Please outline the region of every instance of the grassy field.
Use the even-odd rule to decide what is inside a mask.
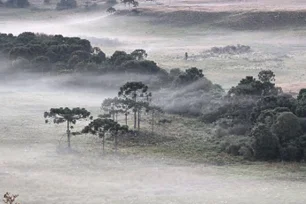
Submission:
[[[208,140],[212,137],[211,128],[201,123],[195,119],[169,115],[164,116],[173,121],[165,127],[156,125],[156,134],[151,135],[148,118],[144,117],[143,131],[149,133],[133,140],[120,140],[120,147],[118,153],[114,154],[113,141],[107,141],[106,152],[102,152],[101,141],[98,137],[87,135],[72,137],[72,150],[68,152],[64,125],[44,124],[43,112],[51,107],[66,106],[84,106],[96,116],[99,112],[99,106],[104,97],[111,96],[99,92],[74,90],[54,90],[54,88],[44,88],[43,84],[33,83],[31,89],[27,86],[12,86],[2,85],[0,90],[1,102],[1,108],[0,129],[2,133],[0,147],[0,192],[10,192],[20,194],[19,201],[24,204],[43,203],[147,203],[242,203],[304,203],[306,199],[304,192],[305,187],[305,166],[293,163],[284,164],[280,163],[254,163],[242,162],[240,158],[231,157],[220,153]],[[78,130],[88,122],[78,123],[74,130]]]
[[[0,151],[0,193],[8,191],[20,194],[20,202],[24,204],[47,203],[161,203],[169,204],[174,203],[198,204],[207,203],[254,203],[270,204],[289,203],[302,204],[306,202],[305,190],[306,186],[306,164],[285,163],[248,162],[239,157],[234,157],[220,152],[219,146],[214,138],[215,129],[194,118],[183,117],[176,115],[165,115],[160,117],[172,120],[170,124],[155,126],[154,134],[151,134],[150,117],[144,115],[141,133],[138,137],[120,140],[120,150],[115,154],[112,141],[107,141],[106,152],[102,153],[101,140],[93,136],[83,135],[72,138],[72,151],[66,149],[65,125],[44,124],[43,112],[53,107],[67,106],[72,107],[79,106],[86,107],[95,116],[100,113],[100,103],[107,97],[116,96],[115,92],[102,87],[96,89],[88,88],[69,89],[59,80],[53,78],[25,77],[19,76],[19,80],[0,81],[0,104],[1,108],[0,127],[1,134]],[[158,1],[161,5],[146,3],[141,4],[140,9],[143,13],[139,16],[131,15],[126,11],[113,15],[105,13],[106,6],[102,3],[96,8],[89,11],[82,8],[69,11],[54,11],[55,0],[50,6],[45,6],[37,0],[30,9],[0,9],[0,20],[1,32],[8,32],[16,34],[27,31],[85,37],[109,55],[116,50],[132,51],[137,48],[145,48],[149,54],[148,59],[156,61],[159,66],[167,69],[197,67],[202,69],[206,77],[228,89],[246,75],[256,75],[261,69],[272,69],[276,74],[277,84],[289,91],[296,91],[305,85],[306,29],[288,25],[273,29],[243,30],[231,29],[211,24],[213,18],[221,11],[232,12],[238,2],[222,2],[216,5],[205,1],[171,1]],[[245,11],[254,8],[261,11],[277,9],[300,10],[304,3],[287,1],[275,8],[275,2],[249,1],[239,7]],[[205,57],[204,52],[215,46],[222,46],[242,44],[251,46],[253,52],[241,55],[226,55]],[[207,10],[214,13],[207,16],[211,19],[203,22],[192,22],[187,27],[172,23],[171,18],[177,19],[184,23],[187,18],[171,11],[186,10],[186,6],[190,10]],[[84,121],[75,126],[78,131],[89,121]],[[184,52],[189,52],[190,60],[184,60]],[[126,9],[121,5],[118,9]],[[187,12],[191,16],[195,14]]]

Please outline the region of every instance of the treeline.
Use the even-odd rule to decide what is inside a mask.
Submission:
[[[111,57],[106,57],[105,53],[97,47],[92,47],[89,41],[87,40],[76,37],[65,37],[61,35],[55,35],[35,34],[30,32],[26,32],[14,37],[12,34],[0,34],[0,51],[2,56],[11,60],[14,68],[19,69],[37,72],[94,72],[102,74],[109,72],[134,72],[146,74],[156,74],[163,71],[156,63],[145,59],[147,55],[146,51],[141,49],[136,50],[129,54],[123,51],[116,51]]]
[[[223,99],[223,103],[216,109],[208,113],[203,114],[202,120],[207,123],[213,123],[216,128],[217,142],[220,146],[221,150],[236,156],[240,155],[247,159],[256,160],[270,160],[297,161],[306,160],[306,89],[301,90],[296,98],[289,94],[283,93],[281,88],[275,86],[275,76],[273,72],[269,70],[265,70],[258,73],[258,79],[248,76],[240,81],[237,86],[231,88]]]
[[[134,120],[134,128],[140,127],[141,115],[144,111],[163,109],[171,113],[198,116],[205,122],[214,124],[216,136],[213,142],[219,143],[220,150],[233,155],[241,155],[247,159],[266,160],[300,161],[306,159],[306,122],[304,118],[306,114],[306,90],[302,89],[297,98],[289,94],[283,93],[282,89],[275,85],[275,74],[269,70],[264,70],[259,73],[257,78],[250,76],[245,77],[234,87],[225,93],[221,86],[214,84],[205,77],[201,70],[194,67],[183,71],[179,69],[173,69],[169,72],[157,66],[155,62],[146,60],[147,56],[146,50],[138,49],[130,53],[118,50],[108,57],[103,51],[96,47],[92,47],[88,40],[75,37],[65,37],[61,35],[52,35],[36,34],[27,32],[16,36],[9,34],[0,34],[0,51],[2,56],[12,61],[12,70],[18,70],[47,73],[92,73],[96,75],[111,73],[130,73],[150,75],[155,75],[158,79],[153,90],[159,89],[154,98],[139,90],[141,95],[128,95],[134,92],[130,90],[126,93],[121,89],[117,98],[104,100],[103,105],[103,110],[107,110],[107,114],[101,117],[116,121],[116,115],[121,114],[127,115],[132,113]],[[146,105],[151,99],[154,103],[156,108]],[[138,101],[137,98],[143,98],[144,94],[147,101]],[[139,85],[131,83],[128,87]],[[146,85],[142,86],[146,90]]]
[[[0,7],[15,8],[25,8],[29,6],[31,4],[27,1],[29,0],[8,0],[4,1],[0,0]]]
[[[74,73],[90,73],[96,75],[101,75],[111,73],[117,73],[124,74],[129,73],[136,74],[155,75],[158,79],[158,86],[167,85],[174,85],[176,86],[189,84],[204,76],[201,70],[194,67],[182,72],[180,69],[173,69],[169,72],[161,68],[154,62],[146,59],[148,55],[146,51],[142,49],[137,49],[130,53],[123,51],[115,51],[109,58],[99,47],[92,47],[91,43],[87,40],[76,37],[65,37],[61,35],[53,35],[37,34],[30,32],[24,32],[17,36],[10,34],[0,34],[0,56],[10,60],[12,65],[10,68],[13,71],[21,71],[41,73],[51,73],[55,74]]]
[[[128,82],[121,86],[118,93],[118,97],[105,99],[101,106],[102,113],[95,120],[91,114],[91,113],[84,108],[62,108],[64,107],[56,108],[51,108],[50,111],[44,113],[45,121],[47,123],[52,122],[56,124],[66,123],[67,130],[66,131],[67,135],[68,147],[71,148],[71,135],[90,134],[95,135],[103,139],[103,151],[105,146],[105,139],[108,134],[110,139],[113,140],[115,148],[117,151],[118,143],[118,137],[122,136],[127,137],[139,134],[141,121],[140,118],[144,113],[150,113],[151,117],[152,134],[154,133],[155,115],[164,111],[159,107],[155,106],[151,103],[152,99],[152,94],[149,90],[149,87],[141,82]],[[91,120],[81,131],[72,131],[76,122],[81,120]],[[128,125],[128,116],[133,113],[134,130],[131,130]],[[118,123],[118,115],[124,115],[125,121],[124,125]]]

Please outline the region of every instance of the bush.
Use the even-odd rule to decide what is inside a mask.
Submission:
[[[252,145],[252,147],[254,151],[254,155],[256,159],[261,160],[273,160],[279,158],[279,139],[274,135],[272,133],[268,127],[263,124],[258,124],[252,129],[251,134],[250,134],[253,140]]]
[[[302,133],[302,129],[300,123],[300,121],[297,116],[290,112],[282,112],[284,113],[280,113],[276,120],[275,124],[273,124],[271,129],[273,133],[277,136],[282,144],[283,144],[291,140],[294,140],[298,138]]]
[[[36,71],[41,71],[43,72],[48,71],[46,72],[50,71],[51,67],[50,59],[48,57],[44,56],[40,56],[36,57],[31,61],[33,70]]]
[[[142,61],[134,60],[130,60],[123,63],[122,64],[118,69],[123,72],[132,72],[144,74],[156,74],[161,70],[154,61],[150,61],[146,60]]]
[[[123,51],[115,51],[111,57],[110,60],[111,63],[115,65],[120,65],[125,62],[130,60],[134,60],[134,58],[130,55]]]
[[[248,146],[244,145],[242,146],[241,146],[238,152],[240,156],[241,155],[244,159],[249,160],[253,160],[253,155],[254,157],[253,153],[252,148]]]
[[[250,123],[250,119],[251,115],[250,109],[251,111],[255,105],[255,104],[254,100],[242,99],[236,98],[232,100],[228,100],[224,99],[224,101],[222,105],[214,110],[210,112],[204,114],[201,118],[204,122],[209,123],[211,123],[223,118],[231,119],[233,123],[238,123],[242,122],[243,124]]]
[[[251,117],[251,121],[255,123],[262,112],[262,111],[270,109],[270,110],[274,110],[279,112],[283,112],[285,110],[279,108],[288,108],[291,112],[295,112],[297,100],[288,94],[281,94],[283,95],[279,95],[275,96],[275,95],[270,96],[266,96],[261,98],[256,102],[256,106],[252,109]]]
[[[9,0],[5,2],[5,6],[7,7],[14,8],[25,8],[29,6],[30,5],[28,1],[29,0]]]
[[[252,76],[247,76],[239,82],[237,86],[231,88],[228,93],[229,96],[235,96],[248,95],[252,96],[273,95],[277,95],[281,93],[282,92],[281,88],[277,87],[275,87],[274,81],[275,81],[274,77],[275,77],[274,73],[270,70],[264,70],[260,72],[259,72],[258,76],[259,80],[258,80]]]
[[[227,146],[225,150],[226,152],[227,153],[234,156],[238,156],[239,155],[239,151],[241,147],[240,146],[239,144],[231,144]]]
[[[187,85],[192,83],[198,80],[199,79],[203,78],[204,76],[202,72],[202,70],[195,68],[197,67],[193,67],[189,69],[184,70],[186,71],[185,72],[179,75],[174,82],[174,85],[177,86]]]
[[[25,70],[30,69],[31,65],[30,61],[24,58],[20,57],[19,57],[13,61],[12,62],[12,67],[16,69]]]
[[[298,162],[302,160],[303,156],[303,150],[300,148],[295,144],[289,144],[280,149],[280,158],[284,161],[298,161]]]
[[[59,0],[61,1],[57,3],[56,8],[57,10],[61,10],[72,9],[77,7],[77,2],[74,0]]]

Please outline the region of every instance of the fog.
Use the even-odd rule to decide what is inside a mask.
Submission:
[[[20,201],[25,204],[46,203],[167,203],[279,203],[304,203],[306,199],[304,192],[306,185],[304,181],[296,181],[288,175],[268,171],[264,173],[258,170],[247,167],[220,167],[201,164],[195,164],[163,157],[132,155],[124,152],[115,154],[113,150],[109,148],[103,155],[99,139],[88,135],[72,137],[72,151],[66,151],[65,125],[44,124],[42,113],[52,107],[67,106],[71,107],[80,106],[88,108],[94,115],[99,113],[99,107],[103,98],[113,96],[113,92],[101,89],[95,89],[79,90],[75,88],[58,89],[53,87],[50,79],[46,77],[36,81],[21,80],[17,83],[1,83],[0,95],[1,99],[1,110],[0,129],[2,133],[0,147],[0,192],[8,191],[20,194]],[[86,122],[82,122],[75,128],[79,128]]]
[[[191,162],[158,154],[149,155],[130,152],[124,148],[116,154],[110,145],[103,154],[100,139],[89,135],[76,136],[72,138],[72,150],[66,149],[65,125],[44,124],[43,112],[55,107],[85,107],[95,116],[101,113],[100,108],[102,101],[106,98],[116,96],[119,87],[128,81],[142,81],[148,84],[156,82],[156,77],[130,74],[96,76],[81,74],[54,76],[46,74],[22,73],[13,73],[8,70],[10,62],[1,59],[0,74],[0,141],[0,193],[9,192],[19,194],[20,204],[51,203],[135,203],[196,204],[225,203],[229,204],[246,203],[276,204],[285,203],[306,203],[306,190],[305,176],[293,171],[284,171],[264,163],[249,165],[242,164],[219,166]],[[248,74],[256,76],[258,71],[267,68],[272,69],[276,74],[276,83],[286,91],[296,91],[303,86],[306,78],[304,74],[306,40],[304,28],[287,25],[270,29],[243,30],[212,24],[215,21],[200,23],[196,21],[186,25],[186,20],[183,16],[168,15],[167,11],[189,10],[214,12],[208,18],[213,18],[222,11],[279,10],[295,11],[305,9],[305,1],[267,1],[199,1],[160,1],[156,4],[151,2],[143,3],[144,16],[133,16],[116,14],[110,15],[100,9],[89,12],[72,11],[67,13],[50,10],[34,12],[30,10],[18,13],[18,10],[9,12],[0,9],[0,32],[17,34],[27,31],[50,34],[61,34],[67,36],[79,36],[89,39],[94,46],[99,46],[109,56],[116,50],[131,51],[138,48],[146,49],[149,55],[147,59],[156,61],[164,69],[199,67],[207,79],[180,89],[171,88],[154,91],[154,103],[160,105],[169,112],[182,113],[186,110],[196,113],[199,109],[206,112],[218,103],[215,99],[220,97],[222,93],[206,91],[205,88],[219,84],[227,90]],[[214,55],[210,53],[212,47],[222,47],[239,44],[251,46],[251,53]],[[89,121],[82,121],[75,126],[78,131]],[[189,52],[190,58],[184,61],[184,52]],[[204,131],[202,140],[208,139]],[[221,22],[226,22],[227,16]]]

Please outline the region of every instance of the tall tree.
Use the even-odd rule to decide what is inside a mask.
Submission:
[[[149,102],[150,99],[152,95],[149,91],[148,93],[148,86],[144,84],[141,82],[128,82],[121,87],[120,86],[120,91],[118,92],[118,96],[124,99],[127,99],[133,102],[131,106],[133,110],[134,114],[134,129],[136,129],[137,125],[137,112],[139,117],[140,116],[141,104],[143,104],[143,102]],[[140,123],[139,121],[138,124]]]
[[[79,107],[71,109],[67,107],[65,108],[61,108],[51,108],[49,112],[45,112],[43,116],[47,119],[45,121],[47,124],[49,121],[47,118],[53,118],[53,123],[57,124],[66,122],[67,126],[67,137],[68,145],[69,149],[71,146],[70,142],[70,138],[71,134],[70,129],[73,129],[73,124],[76,124],[77,121],[87,119],[87,118],[92,119],[92,116],[90,116],[90,112],[88,111],[84,108],[79,108]]]
[[[155,115],[158,113],[163,113],[163,111],[159,106],[151,105],[147,107],[146,110],[149,113],[151,113],[151,130],[153,136],[154,133],[154,129],[155,119]]]
[[[132,57],[137,60],[145,60],[143,59],[147,58],[148,55],[146,51],[142,49],[137,49],[135,50],[131,53],[131,55]]]
[[[128,127],[126,126],[122,126],[115,121],[110,119],[105,119],[99,118],[94,120],[86,126],[84,128],[82,131],[82,133],[89,133],[95,135],[99,135],[100,138],[103,138],[103,150],[104,152],[105,144],[105,135],[107,132],[114,136],[114,140],[115,150],[117,150],[118,142],[118,134],[122,134],[127,132],[128,131]]]

